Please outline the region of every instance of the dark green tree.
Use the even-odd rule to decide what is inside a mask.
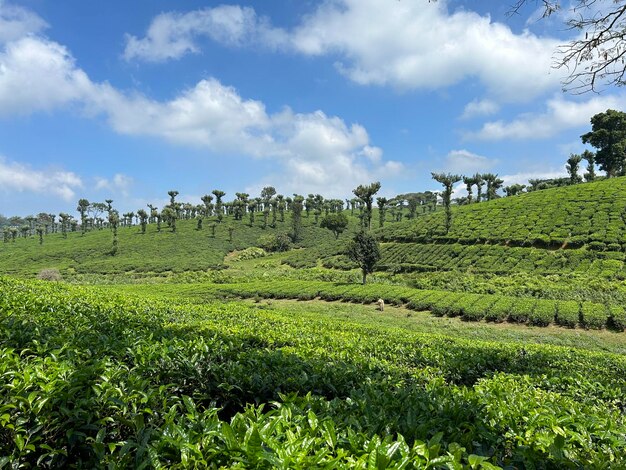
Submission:
[[[596,114],[591,118],[592,130],[581,136],[582,142],[589,144],[597,149],[596,154],[595,161],[599,166],[601,170],[606,172],[607,177],[622,176],[626,175],[626,113],[619,111],[609,109],[605,112]]]
[[[385,221],[386,213],[388,206],[389,201],[387,198],[383,197],[378,197],[377,200],[376,198],[379,212],[379,226],[381,229],[384,225]]]
[[[595,180],[596,175],[595,174],[595,153],[588,150],[585,150],[581,155],[583,159],[587,161],[588,165],[587,166],[587,171],[584,176],[585,181],[589,182]]]
[[[358,199],[365,205],[363,216],[363,226],[368,229],[371,227],[371,223],[373,200],[374,195],[379,191],[381,186],[380,182],[375,182],[368,185],[360,185],[352,191]]]
[[[505,192],[507,197],[510,196],[514,196],[519,194],[523,192],[523,191],[526,187],[526,185],[518,184],[514,184],[503,188]]]
[[[326,215],[321,219],[320,226],[321,228],[325,228],[333,232],[336,238],[347,229],[348,225],[348,220],[347,216],[342,213],[332,213],[327,215]]]
[[[304,198],[299,195],[295,194],[291,205],[292,217],[292,239],[294,243],[300,241],[302,236],[302,216],[303,204]]]
[[[450,203],[451,205],[451,196],[454,184],[461,180],[461,176],[448,173],[447,174],[441,173],[431,173],[433,179],[442,184],[444,188],[442,195],[445,213],[445,226],[446,234],[449,232],[452,221],[452,217]]]
[[[362,272],[362,284],[366,284],[366,278],[368,274],[372,273],[376,264],[379,260],[381,256],[378,242],[373,236],[363,231],[359,231],[354,237],[348,245],[346,253],[349,258],[358,265]]]
[[[566,169],[570,177],[570,184],[577,184],[581,182],[582,178],[578,174],[579,166],[582,159],[581,155],[574,154],[570,154],[566,165]]]
[[[144,234],[146,233],[146,229],[148,218],[148,214],[145,210],[141,209],[137,210],[137,214],[140,220],[141,229],[141,233]]]
[[[225,196],[226,193],[220,190],[215,189],[212,192],[216,199],[215,205],[215,209],[217,217],[217,220],[220,224],[223,219],[223,204],[222,200],[223,196]]]

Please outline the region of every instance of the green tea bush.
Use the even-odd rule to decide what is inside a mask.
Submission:
[[[621,306],[608,306],[609,316],[609,325],[613,328],[619,331],[624,331],[626,328],[626,310]]]
[[[606,326],[608,318],[606,307],[604,305],[587,302],[582,302],[581,307],[581,325],[586,328],[600,329]]]
[[[556,322],[558,325],[565,326],[570,328],[574,328],[579,322],[580,318],[580,303],[576,301],[565,301],[558,303],[557,308]]]
[[[534,306],[534,309],[530,315],[528,320],[531,325],[540,326],[547,326],[555,321],[556,313],[556,302],[551,300],[537,300]]]

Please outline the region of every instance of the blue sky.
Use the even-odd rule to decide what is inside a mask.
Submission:
[[[148,203],[165,204],[168,190],[178,189],[182,201],[199,202],[199,197],[217,188],[227,192],[227,200],[240,190],[256,195],[264,185],[274,185],[280,193],[320,193],[328,197],[348,197],[356,185],[380,180],[384,196],[438,188],[429,176],[431,171],[498,173],[508,184],[564,174],[564,163],[570,153],[583,151],[579,136],[589,129],[589,117],[608,108],[623,109],[624,94],[616,89],[579,96],[561,93],[563,71],[551,68],[556,47],[570,37],[559,16],[538,22],[532,7],[513,17],[507,16],[508,2],[497,1],[355,0],[246,2],[236,3],[143,0],[102,2],[33,0],[0,1],[0,215],[72,211],[81,196],[93,202],[111,198],[121,211],[136,210]]]

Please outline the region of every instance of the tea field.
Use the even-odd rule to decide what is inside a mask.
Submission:
[[[334,317],[321,311],[298,316],[288,306],[216,301],[185,301],[181,296],[158,300],[159,285],[153,297],[116,292],[116,286],[86,287],[2,278],[0,304],[1,371],[0,396],[0,465],[9,468],[87,467],[186,468],[619,468],[626,465],[626,424],[624,417],[626,382],[626,359],[620,354],[528,342],[468,339]],[[129,291],[147,286],[127,286]]]

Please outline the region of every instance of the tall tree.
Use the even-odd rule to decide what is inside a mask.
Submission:
[[[79,198],[77,210],[80,214],[81,222],[81,230],[83,236],[86,232],[86,224],[87,212],[89,208],[90,204],[88,200],[83,198],[81,198],[80,200]]]
[[[295,194],[291,204],[292,218],[292,238],[293,242],[297,242],[301,240],[302,226],[302,216],[303,204],[304,198],[300,195]]]
[[[349,244],[346,252],[347,256],[358,265],[362,272],[362,284],[366,284],[366,279],[367,275],[373,272],[376,264],[381,256],[378,242],[371,234],[361,231],[356,234]]]
[[[586,166],[587,171],[584,176],[585,181],[589,182],[594,180],[596,176],[595,173],[595,153],[588,150],[585,150],[581,155],[583,159],[587,161],[588,165]]]
[[[373,200],[374,195],[380,190],[381,186],[380,182],[374,182],[368,185],[360,185],[352,191],[355,195],[365,206],[363,216],[363,224],[368,230],[371,226],[371,223]]]
[[[146,229],[148,218],[148,214],[145,210],[141,209],[137,210],[137,214],[140,220],[141,229],[141,233],[144,234],[146,233]]]
[[[379,227],[381,228],[384,226],[386,213],[388,206],[389,201],[387,198],[383,197],[377,197],[377,203],[379,211]]]
[[[220,190],[215,189],[212,192],[216,199],[215,208],[216,213],[217,217],[217,221],[221,223],[223,219],[223,204],[222,199],[225,195],[226,193]]]
[[[461,176],[454,174],[446,173],[448,174],[440,173],[431,173],[433,179],[443,185],[444,189],[442,196],[445,212],[445,226],[446,234],[448,233],[452,222],[452,217],[450,203],[451,205],[451,196],[454,184],[461,180]]]
[[[485,180],[483,179],[483,175],[479,174],[480,173],[475,173],[472,178],[477,188],[477,192],[476,203],[481,202],[482,198],[482,189],[485,183]]]
[[[507,197],[510,196],[514,196],[520,194],[526,187],[526,185],[518,184],[514,184],[504,188]]]
[[[587,143],[597,149],[595,159],[601,170],[606,172],[607,177],[622,176],[626,175],[626,113],[619,111],[609,109],[605,112],[596,114],[591,118],[592,130],[581,137],[583,143]]]
[[[213,196],[207,194],[203,196],[202,195],[201,199],[204,205],[204,214],[207,218],[208,217],[212,216],[213,212],[213,203],[212,205]]]
[[[111,255],[114,256],[117,254],[119,247],[118,235],[119,213],[115,210],[111,208],[109,211],[108,222],[109,220],[109,226],[111,227],[113,236],[112,244],[112,248],[110,252]]]
[[[579,165],[582,160],[582,156],[577,154],[571,154],[567,160],[566,169],[570,177],[570,184],[577,184],[581,182],[582,178],[578,175]]]
[[[471,204],[472,202],[473,197],[472,190],[474,184],[476,184],[476,180],[475,176],[463,176],[463,181],[466,186],[467,194],[467,204]]]
[[[486,173],[482,175],[483,180],[487,183],[487,188],[486,197],[487,201],[491,201],[497,197],[497,190],[501,188],[504,182],[502,179],[499,179],[497,174]]]

